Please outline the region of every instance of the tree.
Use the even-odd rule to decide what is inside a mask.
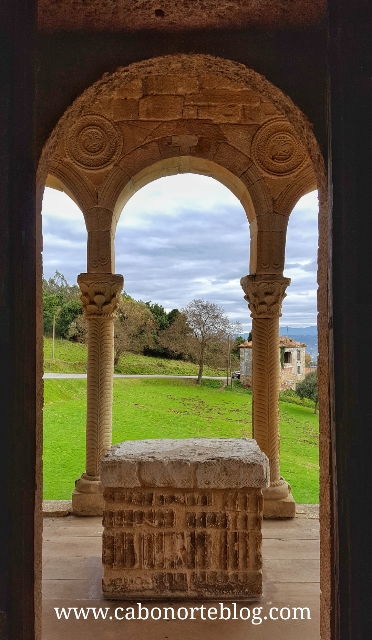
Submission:
[[[43,289],[43,316],[44,334],[49,335],[52,333],[53,323],[58,314],[63,303],[63,294],[59,293],[48,294]]]
[[[178,311],[174,309],[168,313],[166,311],[162,305],[155,302],[154,304],[150,301],[145,303],[146,307],[150,310],[154,318],[154,319],[160,330],[166,329],[173,322],[169,320],[171,315]]]
[[[68,284],[67,280],[63,274],[56,270],[54,277],[47,280],[43,277],[42,284],[43,293],[48,296],[56,294],[61,294],[64,301],[76,300],[79,299],[81,293],[78,285],[76,284],[72,285]]]
[[[307,374],[303,380],[296,385],[296,393],[301,399],[306,398],[313,400],[315,404],[314,413],[316,413],[318,404],[318,397],[317,374],[317,369]]]
[[[145,303],[147,308],[150,310],[157,325],[157,329],[154,334],[154,342],[152,347],[146,347],[144,353],[152,356],[166,358],[172,358],[172,353],[161,343],[160,338],[161,333],[171,326],[179,313],[179,309],[173,309],[169,312],[166,311],[162,305],[148,301]]]
[[[305,367],[309,367],[312,361],[312,357],[311,354],[307,353],[305,353]]]
[[[245,343],[245,339],[241,336],[237,336],[234,341],[233,343],[231,352],[233,356],[239,360],[240,358],[240,345]]]
[[[197,383],[201,385],[204,363],[216,366],[223,366],[229,359],[232,339],[241,329],[241,324],[231,322],[227,317],[223,308],[213,303],[199,299],[195,299],[186,306],[177,316],[174,322],[160,337],[160,342],[174,353],[182,354],[196,362],[199,367]]]
[[[118,364],[120,356],[126,351],[137,353],[143,353],[145,347],[154,345],[154,336],[157,326],[152,314],[145,303],[136,301],[126,295],[124,299],[122,296],[119,304],[114,327],[114,337],[115,341],[114,346],[114,365]]]
[[[178,357],[184,360],[190,360],[195,361],[196,344],[191,329],[187,323],[187,319],[185,313],[179,312],[170,326],[159,334],[159,344],[174,358]]]
[[[85,344],[87,343],[88,335],[88,322],[85,316],[81,313],[75,320],[71,322],[68,332],[68,337],[70,340]]]
[[[80,300],[73,300],[73,299],[64,303],[61,307],[57,318],[56,327],[58,332],[62,337],[67,338],[69,337],[69,330],[71,323],[77,319],[82,313],[82,304]]]
[[[69,285],[64,275],[56,270],[54,277],[47,280],[43,278],[42,284],[44,315],[44,333],[47,335],[52,333],[53,323],[55,323],[56,333],[63,337],[68,337],[70,324],[82,313],[82,305],[80,299],[80,290],[77,284]]]

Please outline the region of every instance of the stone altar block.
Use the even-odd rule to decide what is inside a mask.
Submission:
[[[259,597],[262,593],[262,579],[261,530],[263,503],[262,488],[269,486],[269,462],[255,441],[250,439],[217,439],[197,438],[182,440],[169,439],[125,442],[114,446],[106,453],[101,464],[101,481],[104,489],[103,540],[103,595],[109,599],[119,599],[206,598],[245,599]]]

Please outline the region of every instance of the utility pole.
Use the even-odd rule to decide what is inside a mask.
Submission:
[[[54,348],[55,346],[55,319],[56,317],[54,313],[53,317],[52,334],[52,361],[54,364],[55,354]]]
[[[227,375],[226,384],[228,387],[229,381],[229,361],[230,363],[229,354],[229,346],[230,338],[228,335],[227,346],[228,346],[227,351]]]

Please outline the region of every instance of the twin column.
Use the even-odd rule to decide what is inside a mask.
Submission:
[[[240,280],[252,316],[252,375],[253,405],[252,409],[253,421],[252,437],[256,440],[261,450],[268,456],[270,464],[270,488],[263,490],[264,500],[264,517],[281,518],[295,517],[295,503],[290,492],[290,486],[280,475],[279,404],[279,318],[281,314],[282,301],[286,295],[285,291],[291,280],[275,274],[271,275],[247,275]]]
[[[77,481],[72,499],[74,513],[81,515],[98,515],[102,513],[103,503],[100,481],[100,461],[111,445],[114,344],[114,322],[119,294],[123,287],[123,276],[114,274],[91,273],[79,275],[78,282],[82,292],[81,298],[88,325],[87,410],[86,439],[86,470]],[[288,484],[280,475],[279,416],[278,404],[279,394],[279,319],[286,288],[290,283],[289,279],[276,275],[249,275],[240,280],[252,316],[252,343],[253,437],[270,460],[270,487],[264,490],[264,516],[269,517],[295,517],[295,504]]]
[[[123,287],[123,275],[90,273],[78,275],[78,283],[82,292],[81,298],[85,316],[88,322],[87,402],[86,441],[86,470],[76,482],[72,497],[73,511],[79,515],[101,515],[103,508],[103,500],[100,481],[100,462],[104,454],[111,447],[112,425],[113,368],[114,356],[114,323],[115,315],[118,304],[118,297]]]

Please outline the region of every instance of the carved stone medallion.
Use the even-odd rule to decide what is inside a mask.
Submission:
[[[120,132],[114,123],[102,116],[98,115],[86,115],[78,119],[67,134],[66,149],[70,159],[84,169],[93,170],[101,169],[105,168],[114,162],[120,153],[122,145],[122,138]]]
[[[297,139],[290,124],[286,120],[280,119],[276,119],[268,122],[261,127],[256,133],[252,142],[252,157],[256,164],[266,173],[273,176],[282,177],[295,173],[301,169],[306,161],[306,154],[304,149],[301,144]]]

